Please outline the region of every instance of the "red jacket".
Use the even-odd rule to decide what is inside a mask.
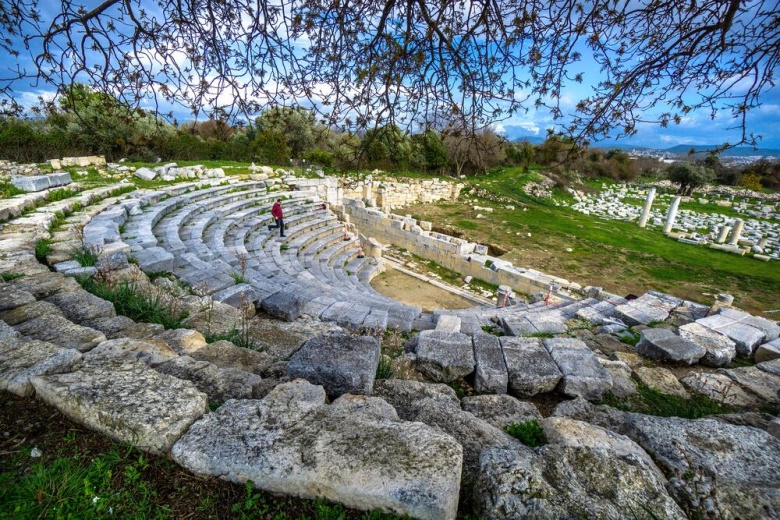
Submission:
[[[276,219],[282,219],[283,217],[283,213],[281,205],[281,203],[277,202],[272,206],[271,215]]]

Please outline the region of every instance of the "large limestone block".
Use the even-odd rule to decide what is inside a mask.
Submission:
[[[45,300],[57,306],[68,319],[78,324],[82,324],[84,321],[102,318],[110,318],[116,316],[116,312],[113,304],[86,291],[61,292],[53,295]]]
[[[20,324],[14,327],[19,333],[30,338],[53,343],[63,348],[72,348],[84,352],[90,350],[107,339],[104,334],[96,330],[75,324],[60,315],[50,315],[36,318]]]
[[[501,429],[513,423],[520,424],[533,420],[541,420],[542,416],[534,404],[529,402],[519,400],[506,394],[494,395],[486,394],[466,397],[460,402],[463,410],[471,413],[495,427]]]
[[[697,344],[687,340],[677,335],[673,332],[667,329],[655,328],[657,329],[646,329],[641,331],[641,338],[636,347],[636,352],[641,355],[653,359],[673,363],[687,364],[690,365],[700,360],[707,352],[705,348]]]
[[[765,334],[765,341],[770,342],[776,340],[780,337],[780,326],[778,323],[759,316],[748,316],[747,318],[741,321],[741,323],[751,326],[760,330]]]
[[[304,306],[306,302],[290,291],[283,290],[277,292],[262,300],[261,307],[266,313],[273,317],[287,321],[294,321],[302,314]]]
[[[720,333],[725,335],[734,341],[738,355],[745,357],[751,356],[758,345],[762,344],[765,340],[765,333],[761,330],[745,323],[737,322],[733,322],[716,329]]]
[[[462,409],[458,404],[447,401],[427,398],[413,403],[413,421],[421,422],[427,425],[435,427],[454,438],[463,448],[463,480],[468,481],[476,477],[479,467],[479,455],[485,449],[496,447],[528,452],[531,450],[515,439],[489,423]]]
[[[754,360],[759,363],[776,359],[780,359],[780,339],[777,339],[759,346],[755,352]]]
[[[154,339],[139,340],[130,338],[119,338],[104,341],[85,354],[85,360],[92,361],[109,360],[133,361],[138,360],[152,367],[177,357],[178,355],[165,341]]]
[[[0,290],[0,312],[4,312],[36,301],[34,296],[28,292],[12,286],[9,284],[0,284],[2,286],[2,290]]]
[[[256,374],[261,374],[267,370],[274,363],[274,359],[266,353],[245,348],[238,347],[229,341],[222,340],[211,343],[189,355],[194,359],[209,362],[221,368],[232,368]]]
[[[476,362],[471,337],[461,333],[443,332],[428,330],[419,334],[417,346],[417,369],[435,382],[442,382],[447,383],[459,378],[470,374],[474,371]]]
[[[764,401],[774,404],[780,403],[780,377],[760,369],[753,366],[754,367],[743,367],[732,369],[722,370],[726,375],[748,391],[758,396]]]
[[[81,286],[72,278],[66,277],[59,273],[55,273],[47,271],[40,273],[21,277],[8,283],[12,288],[31,293],[36,299],[43,299],[61,292],[82,291]]]
[[[492,335],[479,333],[472,336],[476,366],[474,387],[477,393],[506,394],[508,385],[508,372],[498,337]]]
[[[705,396],[717,402],[722,404],[740,407],[747,407],[756,406],[758,402],[755,396],[751,395],[746,392],[733,380],[724,374],[716,373],[701,373],[693,372],[679,380],[683,385],[691,391]]]
[[[450,386],[439,383],[435,384],[403,379],[388,379],[375,381],[374,395],[382,398],[394,407],[400,418],[409,421],[413,420],[415,414],[414,407],[415,402],[428,398],[441,400],[459,404],[458,398],[455,392]]]
[[[319,335],[306,341],[300,349],[293,355],[288,364],[288,375],[291,379],[302,378],[313,384],[322,385],[329,397],[334,398],[347,393],[356,394],[371,395],[380,358],[381,347],[377,339],[369,336],[351,337],[341,334]]]
[[[563,377],[558,386],[558,390],[566,395],[573,397],[581,397],[591,400],[601,400],[603,393],[612,390],[612,379],[608,371],[603,367],[594,354],[582,340],[571,338],[546,338],[543,343],[561,372]]]
[[[621,361],[614,361],[598,358],[598,362],[608,371],[612,379],[612,384],[611,393],[619,398],[625,398],[637,394],[637,385],[631,378],[632,370],[627,364]]]
[[[205,347],[207,343],[204,336],[199,331],[190,329],[169,329],[158,333],[154,338],[164,340],[176,353],[183,355],[189,355]]]
[[[71,349],[62,349],[50,343],[35,340],[29,341],[16,338],[5,338],[0,340],[0,388],[21,396],[28,396],[32,394],[33,388],[29,379],[34,376],[52,374],[70,371],[81,359],[81,355],[78,351]]]
[[[670,488],[676,495],[679,503],[704,503],[703,513],[724,518],[774,518],[780,515],[780,441],[763,430],[731,425],[708,419],[692,421],[678,418],[661,418],[638,416],[626,434],[634,439],[647,451],[653,453],[657,464],[678,477],[670,479]],[[716,502],[704,501],[711,494]]]
[[[31,380],[38,398],[53,406],[75,421],[121,442],[132,444],[143,450],[158,454],[165,454],[193,423],[207,411],[207,398],[192,383],[161,374],[139,362],[96,361],[84,364],[81,369],[71,373],[33,377]]]
[[[480,456],[480,470],[475,489],[476,509],[482,518],[510,520],[522,518],[538,520],[580,518],[632,518],[637,516],[637,504],[641,504],[642,511],[652,518],[677,519],[686,516],[666,490],[666,480],[646,452],[628,438],[600,427],[569,419],[551,418],[544,420],[543,425],[549,443],[530,455],[509,450],[487,449]]]
[[[566,402],[565,415],[604,427],[627,436],[642,447],[648,453],[652,453],[656,464],[669,478],[668,488],[678,504],[692,511],[700,511],[703,517],[724,518],[780,518],[780,440],[758,428],[735,425],[712,419],[691,420],[674,417],[666,418],[619,412],[609,407],[589,405],[585,400]],[[555,414],[563,410],[559,405]]]
[[[378,398],[344,395],[328,407],[324,389],[299,380],[277,386],[262,400],[231,400],[196,424],[172,449],[174,460],[197,474],[216,476],[234,482],[252,481],[256,487],[272,492],[309,498],[325,498],[353,508],[367,510],[380,509],[421,519],[455,519],[457,510],[463,449],[450,437],[424,424],[400,421],[391,406]]]
[[[34,301],[31,303],[25,304],[12,309],[0,312],[0,319],[10,325],[14,326],[27,321],[42,317],[58,315],[62,315],[60,309],[55,305],[51,303],[43,301]]]
[[[186,355],[177,357],[158,365],[154,368],[162,373],[193,382],[198,389],[207,394],[210,402],[220,403],[228,399],[237,399],[252,398],[255,389],[263,379],[258,375],[232,368],[222,369],[213,364],[206,361],[198,361]]]
[[[499,339],[503,350],[509,376],[509,392],[518,397],[530,397],[537,394],[550,392],[555,389],[562,377],[560,370],[539,338],[523,338],[506,336]]]
[[[629,326],[648,325],[654,322],[658,322],[666,320],[669,316],[669,312],[667,310],[640,302],[635,300],[623,305],[619,305],[615,307],[615,316]]]
[[[634,369],[634,373],[639,381],[650,388],[664,394],[669,394],[688,399],[690,396],[675,375],[667,369],[660,367],[638,367]]]
[[[732,361],[736,355],[736,350],[735,343],[730,339],[722,334],[694,322],[679,327],[678,333],[682,338],[697,344],[705,348],[707,353],[700,359],[700,363],[706,366],[715,367],[719,367],[724,366]]]
[[[773,360],[767,361],[755,364],[755,367],[761,370],[780,377],[780,359],[775,359]]]

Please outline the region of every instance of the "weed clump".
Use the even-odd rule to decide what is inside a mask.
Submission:
[[[609,392],[605,395],[603,403],[621,410],[635,412],[662,417],[680,417],[690,419],[696,419],[711,415],[736,412],[736,408],[724,404],[703,395],[694,393],[687,399],[674,395],[662,393],[640,382],[637,386],[637,394],[626,399],[619,399]]]
[[[164,329],[173,329],[182,328],[183,322],[189,314],[180,308],[177,300],[154,287],[150,286],[142,288],[138,283],[125,280],[111,284],[97,276],[95,277],[77,277],[77,280],[85,290],[101,298],[113,303],[117,313],[128,317],[136,321],[163,325]]]
[[[527,446],[532,447],[544,446],[548,442],[541,426],[536,419],[520,423],[511,423],[502,429],[511,436],[519,440]]]

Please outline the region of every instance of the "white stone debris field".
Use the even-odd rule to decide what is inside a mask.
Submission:
[[[6,274],[0,282],[0,389],[44,401],[81,424],[152,453],[167,455],[190,471],[293,496],[329,499],[360,510],[380,510],[421,519],[455,519],[460,504],[473,504],[474,514],[487,519],[546,518],[780,518],[780,324],[739,311],[726,296],[710,306],[651,291],[632,300],[511,265],[487,254],[487,247],[431,231],[430,223],[391,214],[398,190],[454,199],[461,188],[444,181],[431,182],[435,192],[372,181],[349,187],[331,178],[300,179],[287,171],[254,166],[244,178],[166,164],[135,176],[186,179],[163,187],[112,196],[130,171],[106,165],[117,182],[107,187],[79,190],[79,196],[48,204],[36,197],[53,186],[0,201],[0,273]],[[369,281],[383,270],[382,243],[394,243],[469,275],[507,286],[502,304],[428,313],[377,294]],[[189,314],[182,328],[169,329],[117,315],[114,305],[85,291],[73,276],[92,276],[130,281],[140,288],[165,294]],[[641,386],[681,398],[702,394],[733,408],[733,413],[698,419],[659,417],[618,410],[602,402],[635,396]],[[734,247],[755,241],[769,258],[778,258],[776,201],[758,220],[747,213]],[[681,211],[666,232],[708,229],[711,242],[730,221]],[[583,196],[578,209],[613,218],[637,219],[641,208]],[[503,430],[506,425],[538,420],[548,443],[530,449]],[[207,336],[244,329],[248,321],[261,348],[252,351],[225,340],[208,343]],[[404,350],[391,360],[381,354],[386,331],[393,329],[408,333]],[[287,237],[268,232],[271,204],[283,198]],[[101,253],[97,267],[84,267],[68,257],[72,244]],[[35,258],[35,244],[40,237],[54,240],[47,267]],[[551,297],[528,304],[512,296],[512,292],[550,291]],[[377,379],[378,368],[385,363],[413,377]],[[66,215],[69,230],[48,234],[56,210]],[[645,224],[664,227],[666,215],[650,209]],[[544,397],[558,403],[543,415],[532,400]],[[466,380],[475,394],[459,397],[453,388]],[[612,193],[611,200],[627,196],[629,188]],[[170,273],[151,282],[147,274]]]

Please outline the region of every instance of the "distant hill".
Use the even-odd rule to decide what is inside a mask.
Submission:
[[[780,150],[776,149],[755,149],[751,147],[736,147],[723,151],[720,155],[724,157],[740,157],[753,156],[780,157]],[[692,146],[690,145],[679,145],[662,150],[663,151],[680,155],[687,155],[693,147],[696,151],[696,155],[706,153],[717,148],[717,146],[713,145]]]

